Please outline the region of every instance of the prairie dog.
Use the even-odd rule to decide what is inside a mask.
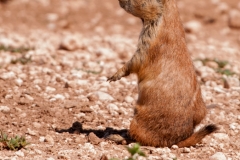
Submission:
[[[194,133],[195,126],[199,124],[206,114],[206,107],[202,98],[200,86],[197,81],[194,67],[186,46],[184,29],[180,19],[175,0],[119,0],[120,6],[129,13],[141,19],[143,24],[142,30],[140,34],[136,52],[131,59],[109,79],[110,82],[118,80],[132,73],[136,74],[138,78],[138,98],[133,120],[131,121],[129,133],[131,137],[142,145],[146,145],[158,147],[170,147],[175,144],[179,147],[186,147],[194,145],[199,142],[207,135],[217,130],[216,125],[211,124],[206,126]]]

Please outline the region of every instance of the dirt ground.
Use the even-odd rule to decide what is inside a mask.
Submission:
[[[77,160],[98,160],[104,155],[110,158],[124,159],[129,156],[124,144],[117,144],[104,138],[111,133],[125,134],[133,115],[133,110],[137,96],[137,80],[135,74],[115,82],[110,83],[106,81],[123,63],[130,59],[135,50],[141,27],[140,20],[124,12],[119,6],[117,0],[5,0],[0,0],[0,129],[10,135],[24,135],[31,144],[24,149],[17,151],[0,150],[0,160],[29,160],[51,160],[62,159]],[[181,18],[185,27],[188,47],[198,74],[198,79],[201,84],[203,97],[208,109],[208,114],[197,129],[206,124],[213,123],[219,126],[219,131],[207,137],[198,146],[187,148],[158,148],[142,146],[141,150],[147,154],[149,160],[171,160],[175,159],[182,160],[240,160],[240,154],[240,30],[240,0],[203,0],[199,1],[187,0],[177,0]]]

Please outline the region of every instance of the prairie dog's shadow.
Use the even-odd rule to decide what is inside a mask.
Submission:
[[[92,132],[93,133],[98,137],[100,138],[107,139],[114,141],[117,143],[121,143],[121,140],[117,138],[122,138],[122,140],[126,140],[124,141],[128,144],[132,142],[134,142],[133,141],[128,134],[128,130],[126,129],[118,130],[108,127],[104,130],[88,129],[83,129],[82,124],[80,122],[76,121],[77,122],[74,122],[70,128],[66,129],[55,129],[56,132],[60,133],[67,132],[71,134],[84,134],[88,135]],[[117,135],[119,136],[116,136]]]

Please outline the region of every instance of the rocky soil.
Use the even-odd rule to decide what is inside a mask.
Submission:
[[[23,135],[31,144],[25,148],[18,151],[0,150],[0,160],[29,160],[50,160],[63,159],[98,160],[104,155],[110,158],[116,158],[123,159],[129,156],[124,144],[117,144],[103,138],[112,133],[125,134],[133,115],[133,110],[137,96],[137,80],[135,75],[131,75],[116,82],[109,83],[106,80],[131,57],[134,52],[141,27],[140,20],[124,12],[118,5],[118,0],[69,0],[65,1],[55,0],[0,0],[0,7],[0,129],[11,136],[18,135]],[[198,79],[201,84],[203,97],[208,108],[208,115],[197,129],[206,124],[213,123],[219,126],[219,131],[207,137],[198,146],[187,148],[158,148],[142,146],[141,150],[145,152],[148,160],[201,160],[205,159],[216,160],[240,160],[240,38],[240,0],[203,0],[199,1],[185,0],[178,0],[178,5],[185,28],[188,47],[198,74]],[[127,145],[132,146],[133,143]]]

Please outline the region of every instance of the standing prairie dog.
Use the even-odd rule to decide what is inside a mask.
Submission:
[[[211,124],[206,126],[194,133],[195,126],[199,124],[206,114],[206,107],[202,99],[200,86],[197,81],[195,72],[192,61],[188,52],[185,40],[185,33],[179,15],[175,0],[119,0],[120,6],[129,13],[141,19],[143,24],[136,51],[132,58],[108,80],[111,82],[133,73],[137,74],[138,80],[138,90],[139,94],[134,117],[131,123],[129,133],[132,139],[138,141],[142,145],[146,145],[158,147],[170,147],[175,144],[179,147],[186,147],[194,145],[199,142],[207,135],[217,130],[216,126]]]

